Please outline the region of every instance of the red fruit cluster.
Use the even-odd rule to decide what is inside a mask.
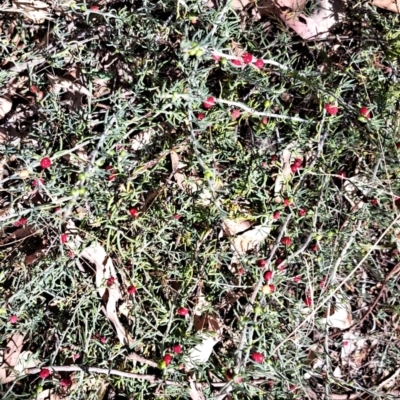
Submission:
[[[131,295],[135,294],[137,290],[135,286],[133,285],[132,285],[128,287],[127,290],[130,295]]]
[[[304,207],[302,207],[298,212],[299,216],[301,216],[301,217],[306,215],[307,213],[307,209]]]
[[[164,355],[163,360],[167,366],[168,365],[172,362],[172,360],[173,358],[171,354],[166,354],[167,355]]]
[[[263,278],[267,281],[271,279],[272,279],[273,273],[273,272],[269,270],[265,272],[263,277],[265,277]]]
[[[182,353],[183,349],[183,348],[180,344],[176,344],[172,346],[172,350],[175,354],[179,354]]]
[[[326,104],[324,107],[326,111],[329,115],[335,115],[337,114],[339,110],[338,107],[332,104]]]
[[[365,117],[366,119],[370,119],[371,117],[370,111],[369,111],[367,107],[363,106],[364,107],[361,107],[359,111],[361,116]]]
[[[231,113],[231,116],[233,120],[235,120],[240,117],[241,113],[240,110],[236,109],[233,109]]]
[[[139,214],[139,211],[135,208],[131,208],[129,211],[130,215],[134,218],[137,218]]]
[[[109,277],[106,281],[107,286],[109,286],[109,287],[113,285],[115,282],[115,277],[111,277],[113,276]]]
[[[258,352],[255,352],[251,354],[251,357],[254,362],[259,363],[263,363],[265,359],[264,355],[263,354]]]
[[[189,310],[188,309],[184,307],[180,307],[179,309],[178,307],[177,314],[180,316],[185,316],[189,314]]]
[[[305,297],[304,301],[305,305],[309,307],[310,306],[312,305],[312,298],[308,296],[306,297]]]
[[[266,263],[267,262],[263,259],[259,259],[261,260],[257,260],[257,265],[260,267],[265,267]]]
[[[207,97],[205,101],[203,103],[203,107],[206,109],[211,109],[216,103],[216,99],[214,97],[210,96],[211,97]]]
[[[13,223],[13,226],[18,227],[22,226],[27,224],[27,219],[23,217],[21,217],[21,218]]]
[[[45,379],[50,376],[50,371],[49,369],[43,368],[39,373],[39,377],[43,379]]]
[[[298,158],[297,157],[293,163],[292,165],[291,163],[291,169],[292,173],[296,173],[302,166],[302,159]]]
[[[47,169],[51,167],[52,163],[50,158],[48,157],[43,158],[40,162],[40,166],[44,169]]]

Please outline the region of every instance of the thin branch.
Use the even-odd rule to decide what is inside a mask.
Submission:
[[[130,373],[113,369],[100,368],[96,367],[92,367],[68,366],[48,366],[50,367],[36,368],[31,368],[26,370],[26,374],[38,374],[44,368],[48,369],[54,372],[75,372],[96,373],[110,375],[114,375],[123,377],[131,379],[144,380],[148,381],[152,383],[163,383],[167,385],[177,386],[181,386],[179,383],[171,381],[166,381],[159,379],[154,375],[149,375]]]
[[[281,119],[286,120],[290,120],[298,122],[310,122],[307,120],[305,120],[299,117],[295,117],[277,114],[257,111],[240,102],[226,100],[218,98],[216,100],[218,103],[225,104],[232,106],[237,107],[251,114],[251,115],[260,116],[265,116],[265,117]]]

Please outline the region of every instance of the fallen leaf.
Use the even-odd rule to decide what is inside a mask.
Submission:
[[[189,395],[192,400],[205,400],[205,398],[204,396],[198,387],[199,387],[193,379],[190,379],[190,386]]]
[[[84,258],[96,266],[96,272],[95,277],[97,290],[101,298],[106,302],[105,313],[107,317],[114,326],[120,343],[124,345],[129,345],[133,343],[133,339],[126,331],[119,320],[117,314],[117,303],[122,297],[119,285],[117,274],[111,259],[107,254],[104,248],[97,242],[86,248],[80,253],[80,257]],[[112,283],[107,282],[108,278],[114,278]]]
[[[0,351],[0,383],[3,384],[13,381],[20,375],[24,373],[25,369],[35,367],[39,364],[39,360],[35,359],[32,352],[28,351],[23,351],[22,353],[24,335],[20,333],[15,333],[8,342],[4,351]]]
[[[150,130],[148,130],[140,133],[131,140],[131,149],[135,151],[142,149],[142,148],[150,143],[151,138],[154,134],[154,131]]]
[[[326,317],[321,319],[320,321],[323,325],[327,324],[330,327],[338,328],[342,330],[348,329],[353,324],[352,320],[351,307],[349,303],[345,301],[342,297],[338,296],[337,295],[335,309],[334,313]]]
[[[315,0],[315,7],[313,13],[308,16],[302,12],[305,6],[306,0],[263,0],[258,4],[259,10],[261,15],[265,15],[272,10],[285,22],[288,27],[292,29],[301,37],[305,40],[311,40],[325,38],[329,35],[329,29],[344,18],[345,14],[345,6],[342,0]]]
[[[68,79],[55,76],[50,74],[46,74],[48,78],[52,85],[53,92],[58,93],[61,91],[67,91],[73,93],[77,93],[81,95],[91,96],[91,93],[84,86],[77,82],[73,82],[73,80]]]
[[[0,98],[0,119],[3,119],[8,112],[12,109],[12,101],[10,96],[6,95],[5,95],[1,97]]]
[[[271,224],[267,225],[260,225],[253,228],[234,238],[231,243],[231,248],[233,252],[233,256],[231,262],[231,266],[238,263],[241,255],[242,255],[248,251],[258,248],[261,243],[268,237],[271,230]]]
[[[380,8],[382,8],[396,13],[400,13],[400,0],[373,0],[372,3],[374,5]]]
[[[250,228],[253,224],[254,223],[250,221],[242,218],[237,218],[239,219],[231,220],[227,219],[222,222],[222,228],[226,236],[234,236]]]
[[[36,24],[43,23],[47,19],[51,19],[49,12],[48,14],[49,9],[49,5],[43,1],[35,0],[13,0],[13,7],[5,10],[7,11],[23,13],[22,14]]]

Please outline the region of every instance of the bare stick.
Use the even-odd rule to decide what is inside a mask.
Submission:
[[[100,368],[96,367],[86,367],[88,368],[77,366],[50,366],[45,368],[55,372],[75,372],[96,373],[110,375],[114,375],[124,377],[131,379],[146,380],[152,383],[163,383],[167,385],[180,386],[180,384],[172,381],[166,381],[159,379],[154,375],[149,375],[130,373],[113,369]],[[38,374],[43,368],[31,368],[26,370],[26,374]]]

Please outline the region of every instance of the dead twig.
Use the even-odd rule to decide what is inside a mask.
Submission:
[[[146,380],[152,383],[162,383],[166,385],[177,386],[181,386],[179,383],[167,380],[163,380],[158,378],[154,375],[137,374],[133,373],[126,372],[113,369],[100,368],[96,367],[72,366],[52,366],[48,367],[43,367],[53,372],[75,372],[96,373],[108,375],[114,375],[124,377],[130,379]],[[44,368],[31,368],[26,370],[26,373],[30,375],[33,374],[38,374]]]

